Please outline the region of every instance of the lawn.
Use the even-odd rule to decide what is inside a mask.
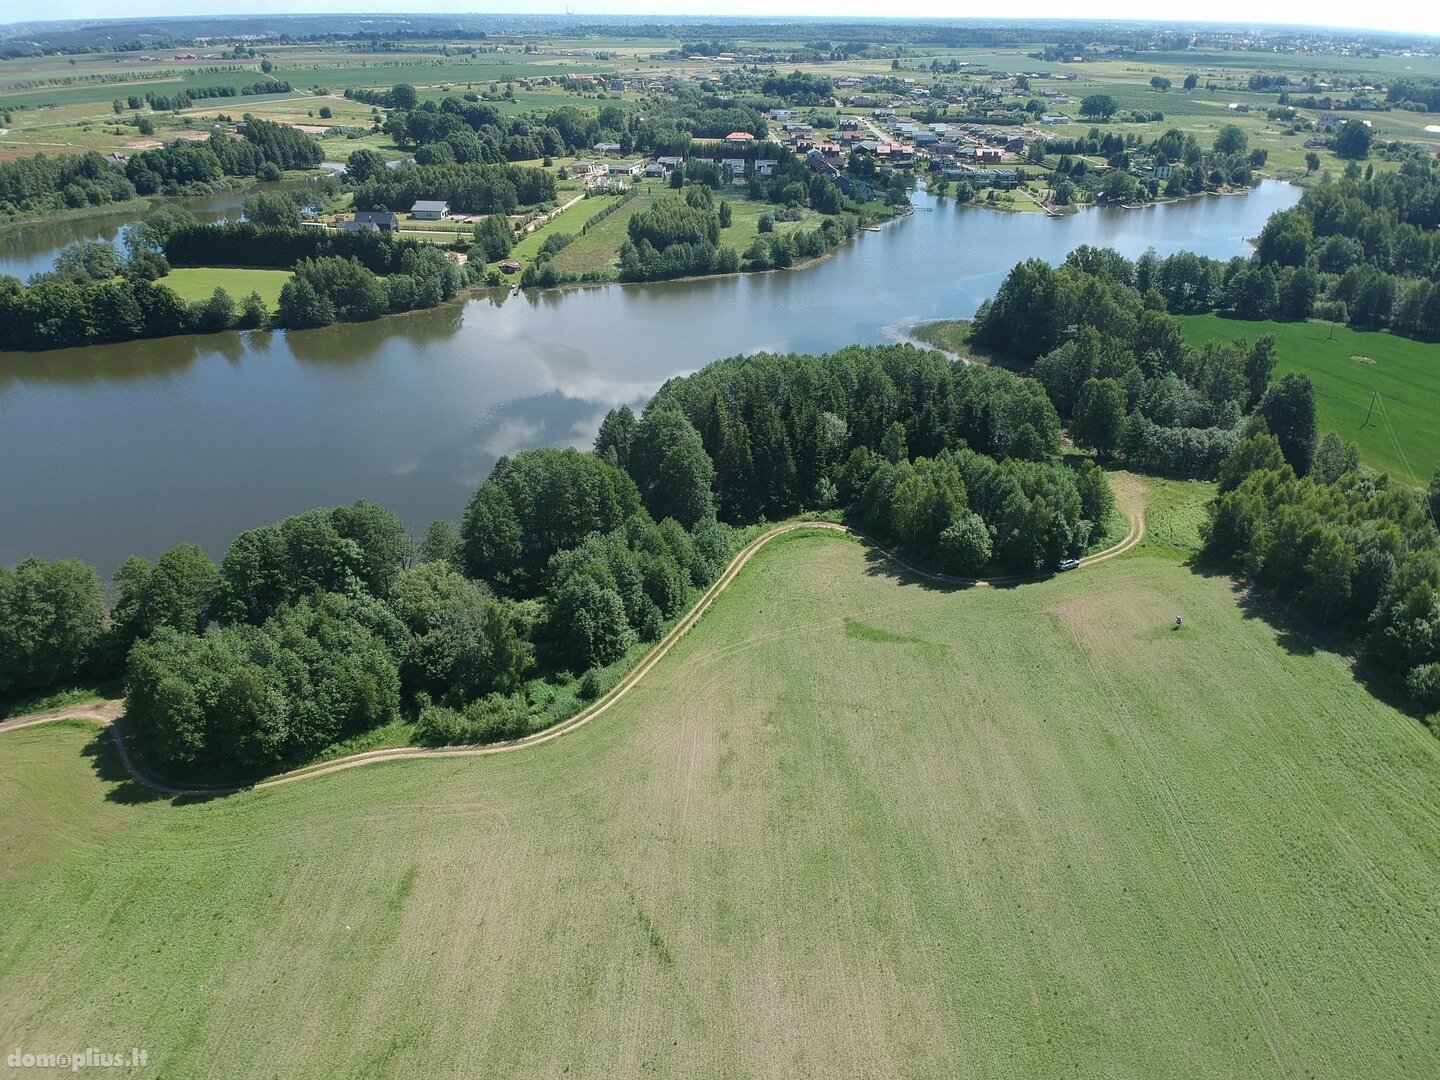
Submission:
[[[1289,372],[1303,372],[1315,383],[1320,434],[1332,430],[1358,445],[1364,463],[1389,472],[1407,483],[1426,484],[1440,459],[1440,347],[1384,333],[1351,330],[1320,322],[1292,323],[1239,321],[1212,314],[1182,317],[1187,342],[1198,347],[1211,340],[1250,339],[1269,333],[1276,336],[1279,359],[1277,377]],[[1372,395],[1378,390],[1379,397],[1371,411]]]
[[[172,290],[185,301],[190,302],[208,299],[216,288],[223,288],[237,303],[252,291],[258,293],[272,312],[276,309],[281,289],[292,276],[289,270],[197,267],[172,269],[161,282]]]
[[[0,735],[0,1028],[9,1047],[144,1046],[155,1076],[480,1076],[1421,1076],[1439,1072],[1440,741],[1360,689],[1341,660],[1245,612],[1230,584],[1150,548],[1026,588],[944,591],[897,578],[854,540],[811,536],[773,542],[634,693],[593,724],[547,745],[492,758],[397,762],[205,803],[150,802],[118,779],[109,740],[81,722]]]

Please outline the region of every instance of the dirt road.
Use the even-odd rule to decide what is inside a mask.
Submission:
[[[567,720],[523,738],[481,746],[439,748],[399,747],[358,753],[304,767],[250,784],[228,787],[175,787],[149,777],[138,768],[123,724],[123,702],[115,699],[0,721],[0,734],[44,723],[76,718],[90,719],[110,728],[122,766],[134,781],[159,794],[180,797],[213,797],[280,786],[384,761],[450,757],[480,757],[526,749],[557,739],[597,719],[625,697],[699,620],[762,547],[779,537],[800,530],[829,530],[857,536],[911,575],[956,588],[990,587],[1043,579],[1049,572],[982,579],[934,573],[915,566],[844,525],[827,522],[801,521],[776,525],[747,544],[697,602],[609,692]],[[1116,494],[1130,524],[1125,537],[1112,547],[1081,560],[1082,569],[1132,550],[1144,536],[1144,500],[1136,484],[1122,484]]]

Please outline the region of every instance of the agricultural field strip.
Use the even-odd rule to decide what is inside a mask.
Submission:
[[[431,749],[400,747],[364,752],[302,768],[249,785],[189,788],[171,786],[146,776],[135,763],[123,731],[123,702],[116,699],[0,721],[0,735],[39,724],[72,719],[92,719],[110,728],[122,766],[134,781],[155,792],[176,797],[219,796],[283,785],[383,761],[423,758],[488,756],[536,746],[568,734],[602,715],[625,696],[700,619],[713,602],[736,578],[753,556],[772,540],[801,529],[823,529],[855,536],[907,572],[940,584],[959,588],[1006,586],[1044,578],[1045,574],[1007,575],[984,579],[946,575],[918,568],[848,526],[825,521],[799,521],[780,524],[748,543],[692,608],[614,688],[566,721],[522,738],[486,746]],[[1080,560],[1082,568],[1111,559],[1134,548],[1144,537],[1144,505],[1138,502],[1128,516],[1129,527],[1125,536],[1112,547]]]

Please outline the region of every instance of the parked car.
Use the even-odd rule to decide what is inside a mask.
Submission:
[[[1061,572],[1077,569],[1080,565],[1080,560],[1073,558],[1067,558],[1061,560],[1057,565],[1057,570]]]

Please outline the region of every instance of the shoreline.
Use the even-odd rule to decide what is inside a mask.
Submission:
[[[265,181],[255,177],[227,177],[215,182],[211,190],[197,193],[172,195],[137,195],[134,199],[32,214],[0,222],[0,235],[9,230],[64,221],[74,222],[119,215],[142,215],[159,206],[183,200],[198,199],[246,191],[257,185],[290,183],[323,178],[328,173],[324,170],[290,170],[283,174],[279,181]]]
[[[1211,197],[1227,197],[1248,196],[1265,181],[1304,187],[1295,177],[1268,176],[1256,179],[1252,185],[1244,189],[1215,191],[1206,190],[1182,196],[1164,197],[1140,203],[1102,203],[1097,202],[1071,203],[1064,206],[1036,203],[1037,208],[1045,217],[1053,219],[1070,217],[1085,211],[1113,209],[1120,210],[1141,210],[1166,205],[1176,205]],[[979,198],[973,198],[964,202],[955,203],[956,207],[980,209],[1003,215],[1024,214],[1032,211],[992,205]],[[952,201],[953,195],[930,195],[939,202]]]
[[[442,302],[438,307],[457,302],[466,303],[472,300],[485,299],[498,306],[527,294],[560,293],[582,289],[596,289],[614,286],[656,285],[747,277],[774,273],[804,271],[820,265],[838,254],[844,245],[853,242],[866,232],[879,232],[901,220],[914,218],[916,213],[898,210],[889,217],[857,228],[855,233],[822,254],[793,264],[789,267],[704,274],[640,282],[621,281],[615,278],[597,281],[573,281],[544,286],[532,286],[515,293],[515,280],[500,286],[477,284],[464,287],[452,300]],[[1079,204],[1074,206],[1074,212],[1043,216],[1068,218],[1088,210],[1123,209],[1145,209],[1163,203],[1181,204],[1209,197],[1248,195],[1258,188],[1258,183],[1253,187],[1233,192],[1201,192],[1181,198],[1169,199],[1128,207],[1121,204],[1102,206],[1095,204]],[[291,332],[284,327],[270,326],[260,331],[227,330],[204,334],[170,335],[174,337],[195,337],[213,339],[227,333]],[[904,342],[935,350],[968,362],[975,362],[973,357],[966,357],[912,338],[902,330],[897,330]],[[1002,214],[1014,214],[1022,212],[992,207],[973,201],[955,204],[958,208],[989,210]],[[8,354],[19,356],[42,356],[70,351],[65,349],[17,350]],[[383,314],[377,321],[402,318],[433,308]],[[201,196],[160,196],[155,201],[205,197]],[[0,232],[11,226],[34,225],[34,221],[8,223],[0,227]],[[113,344],[127,344],[134,341],[159,341],[165,338],[136,338]],[[250,183],[236,186],[236,191],[262,182],[254,178],[246,178]],[[364,325],[333,323],[326,326],[307,329],[324,330],[339,325]],[[1265,178],[1281,184],[1294,184],[1290,179]],[[307,179],[313,174],[304,173],[299,176],[289,176],[288,180]],[[929,196],[938,203],[949,196]],[[96,207],[96,217],[105,209]],[[109,204],[115,206],[131,204]]]
[[[498,292],[502,298],[513,298],[532,293],[560,292],[578,289],[602,288],[610,286],[639,286],[715,280],[736,279],[810,269],[835,256],[846,244],[854,242],[862,233],[876,231],[914,215],[897,212],[890,217],[866,226],[857,226],[855,233],[820,255],[796,262],[787,267],[774,267],[764,270],[737,270],[732,272],[700,274],[646,281],[623,281],[616,278],[597,281],[572,281],[543,286],[533,285],[514,294],[515,281],[503,286],[472,285],[468,291],[473,294]]]

